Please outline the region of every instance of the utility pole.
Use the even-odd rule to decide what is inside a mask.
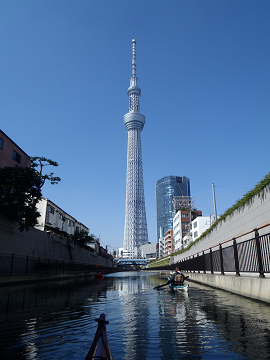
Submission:
[[[214,183],[212,183],[213,200],[214,207],[214,211],[215,221],[217,220],[217,214],[216,205],[215,190]]]

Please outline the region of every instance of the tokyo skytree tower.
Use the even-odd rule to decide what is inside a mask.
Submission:
[[[140,246],[148,243],[148,235],[146,218],[144,192],[141,141],[141,132],[145,123],[145,116],[140,113],[139,104],[139,98],[141,94],[141,90],[138,86],[138,79],[136,76],[136,39],[132,38],[132,75],[127,93],[129,97],[129,112],[124,115],[124,122],[128,135],[127,164],[126,193],[125,231],[124,232],[124,241],[123,248],[131,252],[136,248],[139,250]]]

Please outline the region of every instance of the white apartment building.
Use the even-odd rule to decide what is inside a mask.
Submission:
[[[175,252],[184,248],[184,245],[183,238],[189,234],[190,225],[191,213],[190,211],[183,211],[179,210],[175,215],[173,218],[173,228],[174,240]]]
[[[42,197],[40,201],[39,201],[37,205],[37,209],[41,216],[37,219],[38,223],[35,228],[42,231],[46,231],[61,238],[68,238],[74,235],[74,234],[77,229],[78,231],[85,230],[88,235],[89,229],[81,223],[76,220],[75,218],[68,214],[58,206],[48,199]]]
[[[198,238],[209,228],[211,224],[209,216],[208,217],[204,217],[200,216],[201,217],[198,217],[191,222],[191,241],[195,241]]]
[[[165,245],[164,228],[162,227],[160,227],[159,241],[158,252],[158,258],[161,258],[165,256]]]
[[[127,250],[123,249],[122,256],[123,259],[135,259],[139,258],[138,255],[138,251],[137,247],[133,247],[135,248],[131,250]]]
[[[178,211],[173,218],[173,229],[174,237],[175,251],[181,250],[182,248],[182,226],[181,215],[181,211]]]

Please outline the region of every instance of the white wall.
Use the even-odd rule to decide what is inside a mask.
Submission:
[[[163,257],[164,255],[165,257],[165,239],[164,237],[160,237],[159,240],[159,258]]]
[[[178,211],[175,215],[173,219],[173,231],[174,237],[175,251],[181,250],[182,246],[182,226],[181,211]]]
[[[206,231],[210,226],[210,219],[209,217],[205,217],[199,216],[191,222],[192,239],[193,241],[195,240],[202,235],[202,233]]]

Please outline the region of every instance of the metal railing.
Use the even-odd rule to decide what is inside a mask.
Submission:
[[[259,230],[270,226],[270,223],[265,225],[252,230],[204,250],[170,265],[152,267],[148,270],[174,270],[175,266],[179,266],[184,271],[206,273],[219,274],[223,275],[227,273],[239,276],[244,273],[257,274],[264,279],[266,273],[270,273],[270,233],[259,234]],[[250,236],[250,239],[241,241],[244,236]]]
[[[51,258],[41,257],[26,255],[4,253],[0,253],[0,275],[19,275],[42,274],[47,274],[51,275],[56,274],[79,273],[96,272],[106,267],[104,267],[93,264],[82,262]]]
[[[178,264],[182,270],[190,271],[217,273],[223,274],[228,273],[235,273],[235,275],[240,276],[240,273],[258,273],[260,277],[265,277],[265,273],[270,273],[270,233],[259,235],[259,230],[268,226],[270,226],[270,224],[267,224],[257,229],[255,229],[223,242],[215,246],[181,260]],[[254,233],[251,239],[239,242],[236,240],[251,233]]]

